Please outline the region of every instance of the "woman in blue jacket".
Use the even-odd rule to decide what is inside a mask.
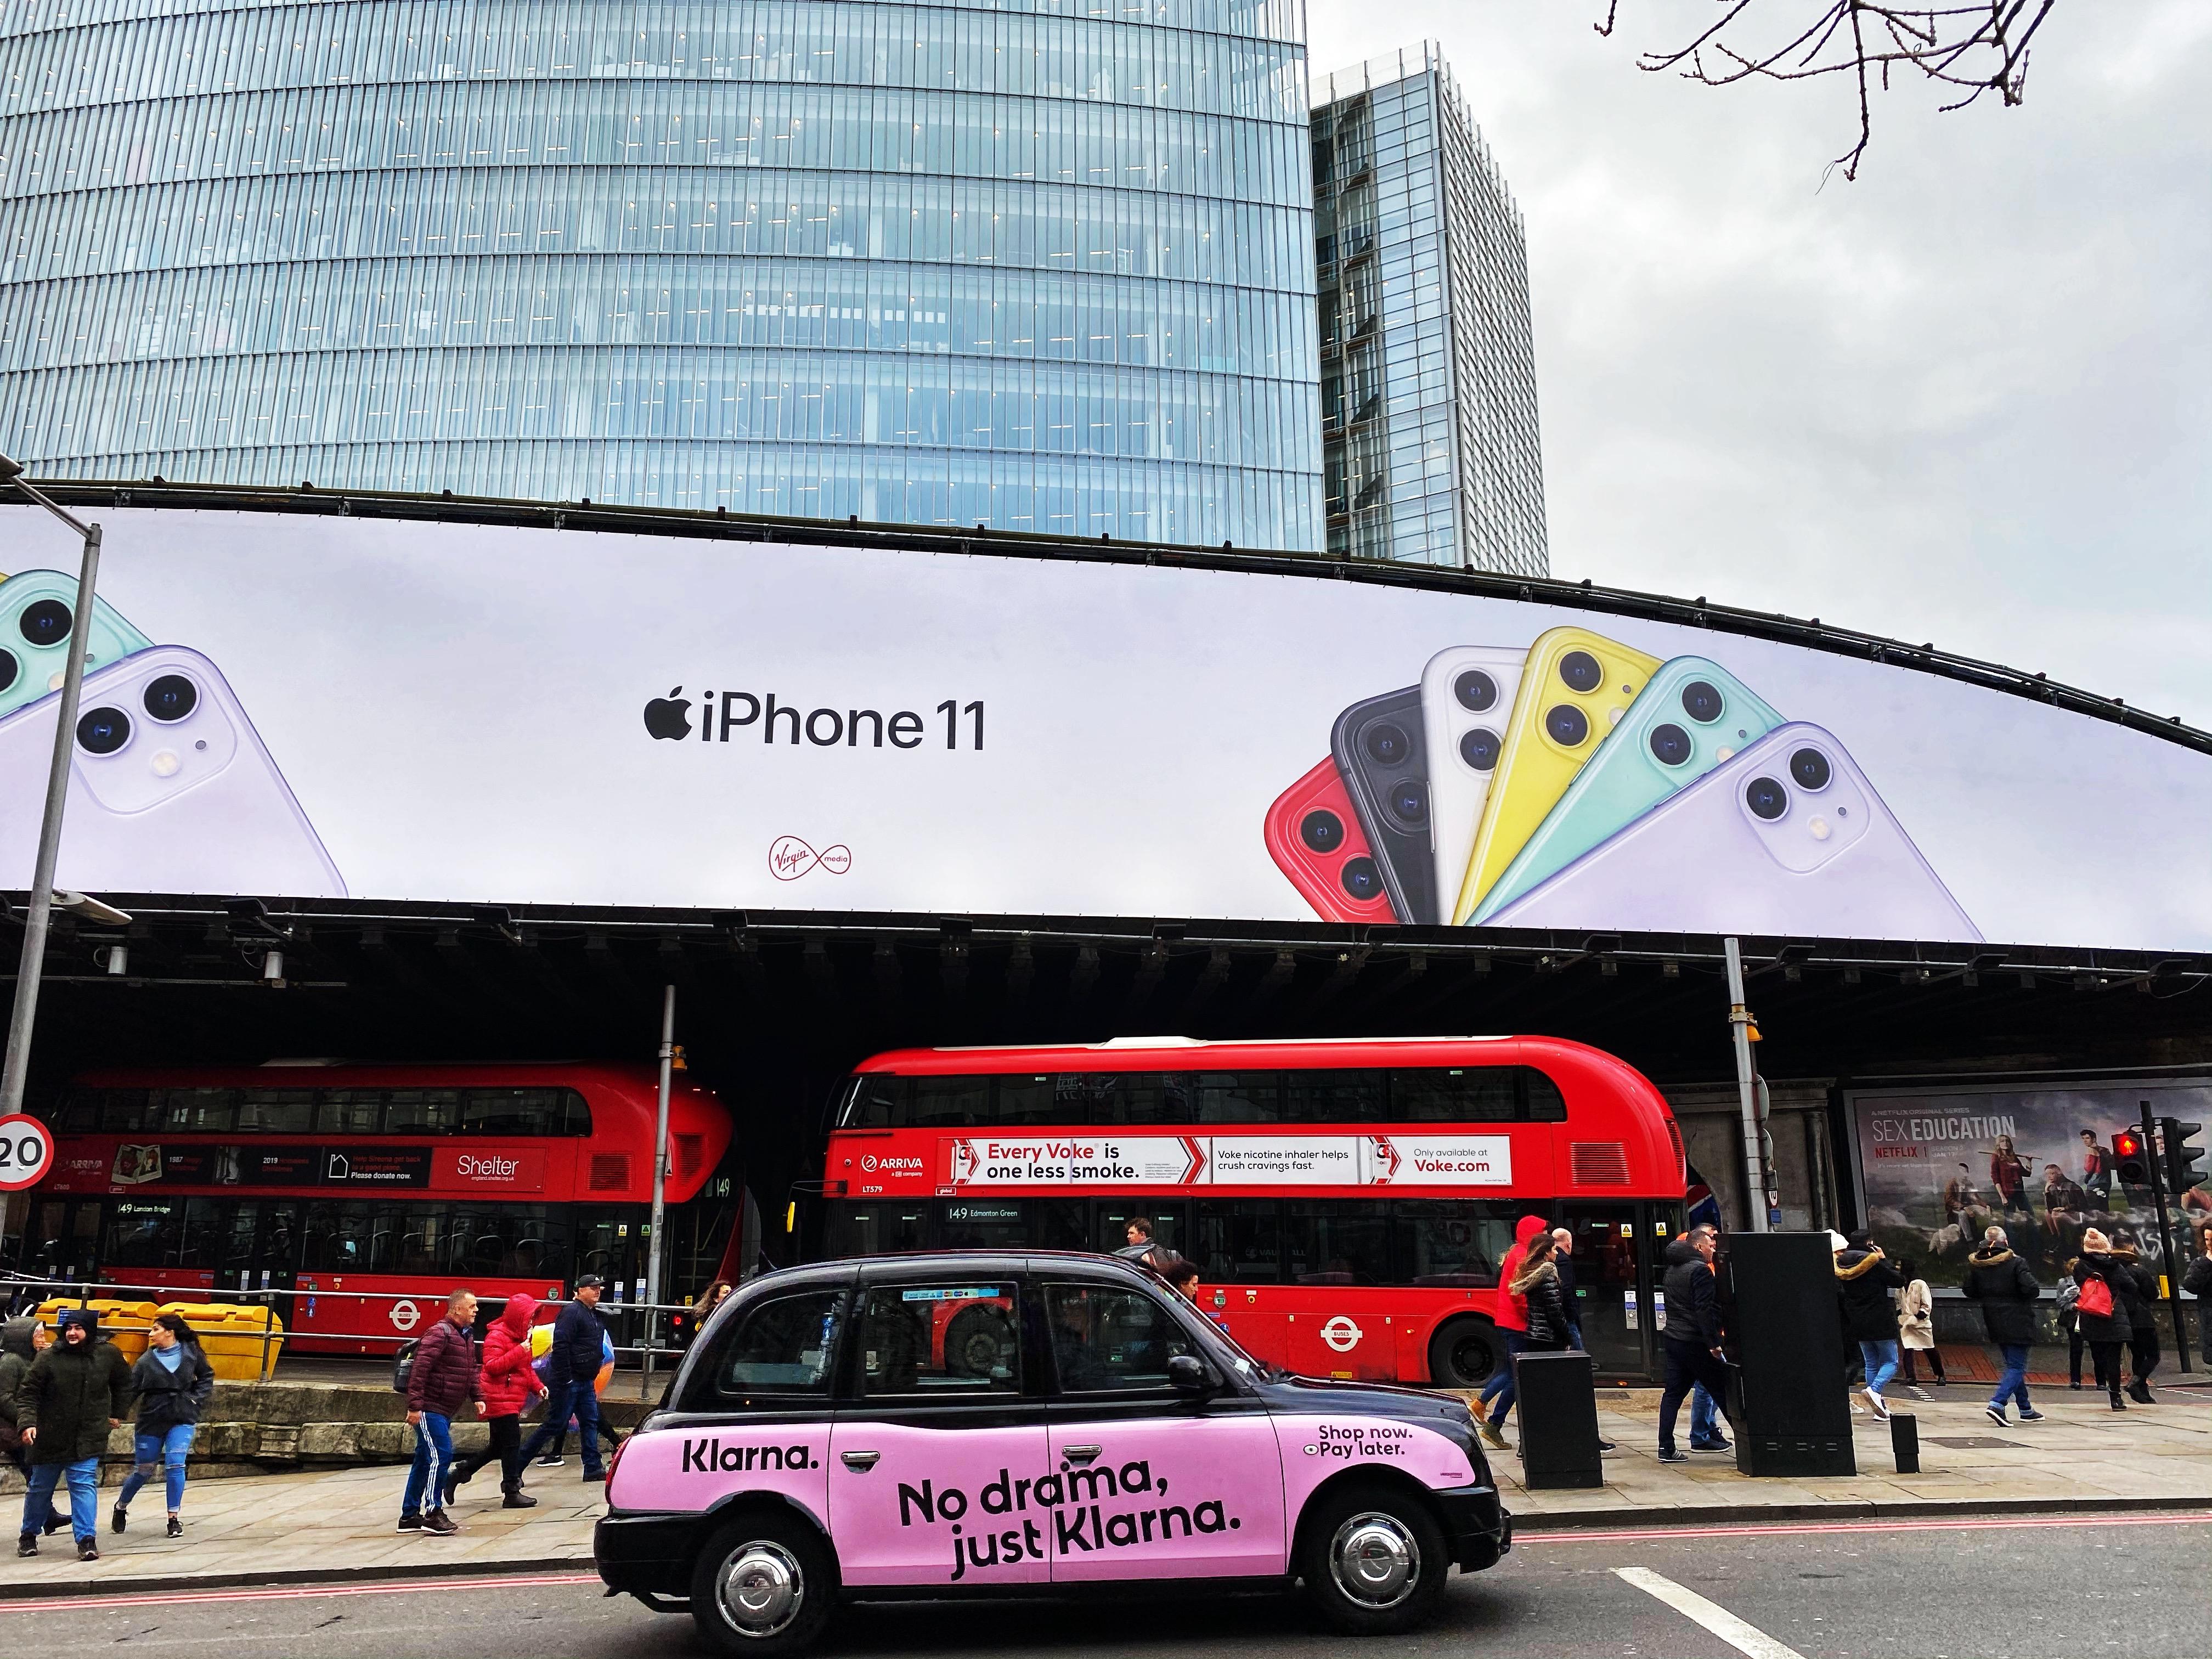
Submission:
[[[112,1529],[119,1534],[126,1529],[128,1505],[152,1476],[158,1462],[165,1477],[168,1537],[181,1536],[180,1509],[186,1480],[186,1459],[200,1417],[214,1390],[215,1375],[195,1334],[180,1315],[159,1314],[149,1333],[149,1346],[133,1367],[129,1380],[137,1401],[135,1427],[135,1468],[120,1489],[112,1515]]]

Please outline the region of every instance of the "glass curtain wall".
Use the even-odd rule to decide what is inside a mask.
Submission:
[[[46,475],[425,490],[1298,549],[1321,545],[1321,450],[1303,0],[740,0],[696,5],[615,0],[0,0],[0,446]]]
[[[1541,576],[1549,574],[1523,223],[1504,179],[1434,44],[1425,43],[1318,82],[1313,122],[1328,549],[1336,554]]]

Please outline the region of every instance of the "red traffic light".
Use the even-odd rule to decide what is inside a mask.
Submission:
[[[2133,1131],[2122,1131],[2115,1135],[2113,1147],[2116,1157],[2121,1158],[2138,1158],[2142,1154],[2142,1141],[2140,1134]]]

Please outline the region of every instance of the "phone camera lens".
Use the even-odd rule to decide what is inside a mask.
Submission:
[[[1347,860],[1340,873],[1340,882],[1346,893],[1353,899],[1364,902],[1374,900],[1381,895],[1382,884],[1378,868],[1372,859],[1363,856]]]
[[[57,599],[44,599],[27,606],[19,619],[19,626],[24,639],[33,646],[44,647],[58,647],[65,643],[70,632],[73,618],[70,607]]]
[[[1550,708],[1545,715],[1546,730],[1553,740],[1564,747],[1571,748],[1578,746],[1589,737],[1589,727],[1588,720],[1581,709],[1571,704],[1560,704]]]
[[[198,693],[191,681],[181,675],[171,674],[159,677],[148,685],[143,694],[143,705],[147,713],[157,721],[173,722],[185,719],[196,708]]]
[[[1344,825],[1337,813],[1325,810],[1318,810],[1307,814],[1299,825],[1301,838],[1306,847],[1316,853],[1327,854],[1337,850],[1344,842]]]
[[[1402,763],[1409,755],[1410,746],[1406,732],[1396,725],[1388,722],[1380,722],[1368,728],[1364,739],[1367,752],[1377,763],[1385,765],[1394,765]]]
[[[1419,779],[1405,779],[1396,783],[1390,791],[1389,800],[1392,811],[1401,823],[1410,828],[1418,828],[1426,823],[1426,785]]]
[[[1671,767],[1681,765],[1690,758],[1692,745],[1687,732],[1680,726],[1670,723],[1658,726],[1650,733],[1649,742],[1652,753],[1662,763]]]
[[[1559,678],[1573,690],[1584,693],[1595,690],[1602,682],[1603,672],[1596,659],[1589,653],[1578,650],[1568,653],[1561,659],[1559,666]]]
[[[1793,752],[1790,764],[1792,776],[1800,786],[1808,791],[1818,791],[1826,787],[1832,776],[1831,763],[1822,753],[1812,748],[1804,748]]]
[[[111,707],[101,707],[82,715],[76,727],[78,743],[89,753],[103,756],[114,753],[127,742],[131,730],[130,718],[122,710]]]
[[[3,648],[0,648],[0,690],[4,690],[13,685],[20,672],[20,664],[13,653]]]
[[[1459,750],[1463,761],[1474,770],[1486,772],[1495,768],[1501,752],[1501,742],[1498,734],[1486,729],[1478,728],[1465,733],[1460,740]]]
[[[1787,810],[1788,798],[1784,787],[1774,779],[1762,776],[1755,779],[1748,785],[1746,793],[1747,804],[1754,815],[1764,820],[1771,821],[1780,818]]]
[[[1726,706],[1718,689],[1709,683],[1700,680],[1692,682],[1683,687],[1680,700],[1685,711],[1692,719],[1702,723],[1709,723],[1719,719]]]
[[[1483,712],[1492,708],[1498,700],[1498,687],[1492,677],[1479,669],[1462,672],[1455,680],[1455,694],[1461,706],[1470,712]]]

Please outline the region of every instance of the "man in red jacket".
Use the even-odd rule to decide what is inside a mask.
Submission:
[[[445,1513],[443,1501],[447,1472],[453,1462],[450,1421],[472,1401],[477,1416],[483,1416],[486,1405],[478,1394],[477,1362],[472,1330],[478,1299],[464,1288],[452,1293],[446,1315],[418,1341],[407,1384],[408,1422],[416,1429],[416,1449],[404,1492],[397,1531],[443,1536],[460,1530]]]
[[[538,1501],[523,1492],[520,1426],[521,1415],[534,1396],[544,1397],[550,1392],[533,1370],[529,1334],[539,1304],[526,1293],[509,1297],[501,1315],[487,1328],[478,1386],[490,1438],[484,1451],[459,1460],[447,1476],[443,1495],[449,1508],[458,1486],[471,1480],[482,1467],[496,1457],[502,1466],[502,1508],[533,1508]]]
[[[1528,1322],[1525,1298],[1512,1294],[1510,1286],[1521,1268],[1530,1241],[1550,1229],[1547,1219],[1528,1214],[1516,1224],[1516,1243],[1509,1250],[1500,1268],[1493,1321],[1503,1341],[1504,1354],[1481,1392],[1480,1401],[1491,1409],[1480,1425],[1484,1438],[1495,1447],[1505,1447],[1501,1426],[1516,1396],[1514,1362],[1525,1346]]]

